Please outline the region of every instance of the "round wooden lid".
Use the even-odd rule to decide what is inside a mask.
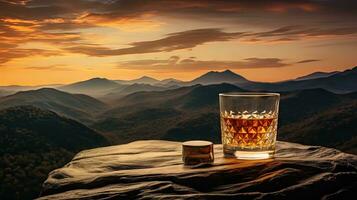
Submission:
[[[214,160],[213,143],[208,141],[196,140],[192,140],[194,141],[189,141],[182,143],[182,158],[184,162],[185,165],[207,164],[211,164]]]

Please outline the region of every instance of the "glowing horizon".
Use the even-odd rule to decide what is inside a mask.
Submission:
[[[326,72],[346,70],[356,65],[355,53],[357,49],[357,3],[349,1],[265,1],[218,1],[212,0],[202,1],[186,0],[182,1],[170,0],[143,1],[137,0],[95,1],[82,0],[70,1],[57,0],[49,1],[32,0],[32,1],[9,0],[0,2],[0,85],[33,85],[66,84],[98,77],[127,80],[138,78],[145,75],[158,79],[174,78],[186,81],[191,80],[209,71],[220,71],[228,69],[252,81],[273,82],[292,79],[318,71]]]

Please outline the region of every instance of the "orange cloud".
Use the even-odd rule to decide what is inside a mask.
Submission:
[[[100,57],[107,56],[114,56],[132,54],[138,54],[160,52],[167,52],[184,49],[190,49],[209,42],[220,42],[225,41],[238,40],[249,43],[268,43],[291,42],[299,40],[308,39],[306,38],[312,39],[324,37],[355,35],[357,34],[357,27],[342,27],[326,29],[314,28],[310,28],[303,26],[286,26],[274,30],[259,32],[225,32],[221,29],[217,28],[199,29],[185,31],[167,34],[164,38],[156,40],[136,42],[130,43],[131,47],[126,48],[114,49],[96,45],[78,45],[66,48],[63,49],[72,53],[77,53]]]
[[[271,1],[253,0],[249,1],[211,0],[204,1],[188,0],[157,0],[153,1],[131,0],[109,1],[91,1],[83,0],[73,1],[53,0],[49,1],[37,0],[8,0],[0,2],[0,48],[2,53],[0,60],[3,64],[12,59],[28,56],[24,52],[35,48],[20,48],[18,44],[26,44],[32,42],[40,42],[47,43],[63,50],[55,53],[59,55],[65,52],[78,53],[97,57],[174,51],[184,49],[190,49],[211,42],[218,42],[236,40],[247,43],[270,43],[291,42],[309,39],[324,39],[348,37],[356,38],[357,30],[355,25],[357,4],[355,1],[339,1],[335,0],[321,1],[308,0],[300,1],[296,0],[288,1],[283,0]],[[101,26],[118,28],[125,31],[131,31],[135,30],[146,31],[155,29],[163,23],[152,19],[161,18],[181,18],[185,21],[207,19],[217,26],[221,26],[221,22],[231,22],[237,29],[236,22],[248,24],[253,23],[258,19],[262,21],[262,27],[283,24],[293,24],[276,29],[267,31],[260,31],[254,30],[249,32],[239,29],[234,32],[226,32],[219,28],[213,28],[190,30],[172,33],[165,35],[160,39],[147,41],[132,41],[127,48],[115,48],[91,44],[87,44],[83,38],[82,29]],[[301,19],[294,16],[297,14],[305,14],[302,20],[304,26],[294,26],[295,20]],[[316,24],[310,23],[311,19],[316,19],[323,22],[316,28]],[[41,55],[47,56],[46,49],[38,49]],[[294,18],[293,23],[285,18]],[[335,22],[328,25],[329,19]]]
[[[132,54],[137,54],[159,52],[168,52],[176,50],[192,48],[205,43],[219,41],[228,41],[239,37],[244,33],[238,32],[228,33],[216,28],[210,29],[199,29],[179,32],[168,34],[164,38],[156,40],[136,42],[130,43],[132,47],[117,49],[112,49],[104,47],[92,45],[81,45],[67,48],[63,49],[73,53],[79,53],[88,55],[93,56],[110,56]]]
[[[64,45],[75,42],[80,40],[80,34],[72,32],[73,33],[63,32],[47,32],[40,30],[41,23],[35,20],[25,20],[9,18],[1,19],[0,20],[0,63],[3,64],[13,59],[38,55],[47,57],[48,56],[60,55],[63,53],[59,50],[57,51],[45,49],[29,48],[20,48],[19,45],[24,45],[28,43],[38,42],[42,42],[58,46],[60,45]]]
[[[284,3],[282,2],[279,2],[275,3],[270,4],[272,5],[267,5],[266,10],[274,12],[287,12],[293,10],[300,10],[308,12],[312,12],[317,11],[320,9],[320,5],[312,2],[288,2]]]
[[[38,49],[20,49],[2,50],[0,48],[0,65],[9,61],[16,58],[20,58],[34,56],[43,56],[47,57],[50,56],[54,56],[61,55],[61,52],[59,51],[46,50]]]
[[[113,17],[109,17],[105,15],[101,14],[86,14],[75,19],[74,22],[78,23],[79,24],[90,24],[94,26],[99,26],[116,28],[122,30],[130,32],[133,31],[145,31],[149,30],[150,31],[159,27],[162,23],[151,20],[150,19],[155,15],[153,14],[145,13],[139,16],[129,16]]]
[[[73,71],[75,70],[65,65],[49,65],[47,66],[38,66],[26,67],[25,69],[38,70],[42,70],[59,71]]]
[[[228,60],[198,60],[195,58],[189,58],[181,59],[177,56],[173,56],[166,60],[154,60],[150,59],[146,60],[136,60],[124,62],[120,62],[118,65],[119,69],[144,70],[163,71],[185,71],[208,70],[212,70],[235,69],[241,69],[264,68],[274,68],[281,67],[290,66],[291,64],[284,62],[284,60],[277,58],[248,58],[241,60],[236,61]]]

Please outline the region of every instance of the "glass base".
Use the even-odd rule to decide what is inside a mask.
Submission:
[[[273,158],[275,153],[275,150],[270,150],[272,149],[266,150],[249,150],[235,149],[231,149],[233,148],[227,149],[225,147],[224,152],[224,156],[227,157],[240,159],[245,160],[253,160],[268,159]]]

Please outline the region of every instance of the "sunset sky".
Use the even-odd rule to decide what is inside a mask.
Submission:
[[[282,0],[278,1],[258,0],[243,1],[235,0],[79,0],[0,0],[0,85],[18,84],[23,85],[34,85],[56,83],[69,83],[96,77],[105,77],[111,79],[132,79],[146,75],[161,79],[172,77],[184,80],[189,80],[207,71],[229,69],[253,81],[279,81],[298,77],[316,71],[325,71],[344,70],[357,65],[357,0],[334,0],[304,1]]]

